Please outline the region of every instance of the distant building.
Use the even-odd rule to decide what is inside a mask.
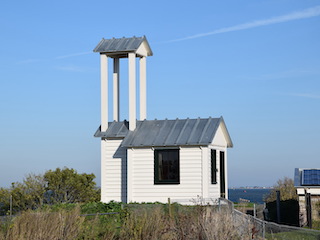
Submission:
[[[300,168],[296,168],[294,176],[294,185],[296,188],[299,199],[300,215],[300,225],[306,225],[307,219],[307,212],[306,207],[307,203],[306,200],[307,194],[310,194],[311,199],[312,219],[315,220],[320,220],[320,213],[319,211],[320,205],[318,206],[316,205],[320,203],[320,169]]]
[[[200,197],[206,199],[216,199],[220,197],[228,198],[227,163],[227,149],[233,145],[224,121],[222,117],[216,118],[180,119],[168,120],[147,120],[146,101],[146,56],[152,56],[152,51],[145,37],[132,37],[134,38],[102,39],[93,51],[100,53],[101,67],[101,124],[94,136],[101,138],[101,202],[108,202],[112,200],[124,202],[167,202],[168,198],[175,199],[190,199]],[[129,104],[129,121],[120,121],[119,106],[119,65],[121,58],[128,58]],[[113,122],[108,122],[108,75],[108,59],[113,59],[113,105]],[[139,112],[139,121],[136,116],[136,92],[136,58],[139,58]]]

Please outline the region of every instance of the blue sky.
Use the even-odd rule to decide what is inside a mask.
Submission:
[[[100,124],[100,98],[99,55],[91,52],[102,38],[139,36],[146,35],[154,54],[148,58],[148,119],[202,118],[223,116],[235,146],[228,153],[229,183],[230,187],[252,185],[269,186],[285,176],[293,177],[295,167],[320,168],[320,1],[312,0],[254,0],[240,1],[236,0],[216,1],[71,1],[12,1],[0,3],[0,163],[0,187],[8,187],[12,181],[21,181],[27,173],[43,173],[47,170],[65,166],[81,172],[94,173],[97,177],[96,181],[100,184],[100,141],[92,136]],[[122,85],[121,119],[127,118],[126,83],[126,69],[121,69]],[[126,62],[122,61],[120,67],[126,68]]]

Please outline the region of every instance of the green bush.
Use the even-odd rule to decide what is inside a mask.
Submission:
[[[108,203],[96,202],[92,202],[86,203],[81,205],[81,213],[84,214],[102,213],[115,212],[121,212],[122,210],[122,205],[124,205],[120,202],[116,202],[112,201]]]

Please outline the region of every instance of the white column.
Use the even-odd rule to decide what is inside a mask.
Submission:
[[[130,53],[128,54],[129,70],[129,130],[133,131],[135,129],[136,125],[136,54],[134,53]]]
[[[140,120],[142,120],[146,119],[147,111],[147,105],[146,100],[147,96],[146,91],[146,57],[141,57],[140,60]]]
[[[108,59],[106,55],[102,54],[100,54],[100,68],[101,88],[101,132],[105,132],[107,130],[108,126]]]
[[[119,93],[119,58],[114,58],[113,73],[113,117],[114,121],[119,121],[120,116],[119,114],[120,110]]]

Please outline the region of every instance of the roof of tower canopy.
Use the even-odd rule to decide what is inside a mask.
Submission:
[[[129,38],[122,37],[124,38],[117,38],[105,39],[103,38],[98,44],[93,51],[95,52],[99,52],[101,54],[105,54],[110,57],[123,58],[124,58],[128,57],[128,53],[136,53],[138,57],[141,57],[152,56],[153,54],[149,44],[145,36],[141,37],[134,37],[136,36]]]

